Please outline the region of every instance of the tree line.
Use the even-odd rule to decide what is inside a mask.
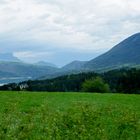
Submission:
[[[33,91],[39,91],[58,92],[79,92],[83,91],[90,92],[104,92],[121,93],[140,94],[140,70],[135,68],[131,69],[125,69],[127,68],[123,69],[114,70],[102,73],[99,74],[99,73],[92,72],[76,74],[67,75],[59,77],[53,79],[39,80],[31,80],[23,82],[17,84],[17,83],[8,84],[0,87],[0,90],[9,90],[13,91],[17,90],[18,91],[22,90]]]

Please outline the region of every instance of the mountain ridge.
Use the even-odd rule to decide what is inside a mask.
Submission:
[[[91,60],[84,65],[86,68],[93,69],[99,69],[107,67],[117,66],[129,64],[132,65],[132,64],[137,65],[135,64],[140,64],[140,33],[137,33],[133,35],[124,40],[115,46],[107,52],[99,56],[94,59]]]
[[[116,45],[111,49],[105,53],[89,61],[73,61],[70,63],[66,65],[61,68],[51,67],[53,66],[46,66],[49,64],[46,62],[42,62],[39,64],[29,64],[21,62],[10,62],[4,61],[6,62],[0,62],[0,76],[5,75],[7,78],[10,74],[13,76],[30,77],[44,79],[49,79],[64,75],[75,74],[83,72],[89,72],[93,71],[98,72],[102,72],[110,70],[115,69],[126,67],[140,67],[140,33],[137,33],[127,38]]]
[[[59,69],[57,72],[50,75],[44,76],[45,77],[40,79],[49,79],[64,75],[75,74],[83,72],[89,72],[94,71],[99,73],[115,69],[126,68],[130,67],[131,68],[138,67],[139,69],[140,65],[140,33],[137,33],[127,38],[116,45],[108,51],[101,55],[89,61],[73,61]]]

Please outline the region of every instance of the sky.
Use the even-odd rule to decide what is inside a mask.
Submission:
[[[127,37],[140,31],[140,0],[0,0],[0,53],[13,53],[17,57],[26,62],[33,63],[42,60],[53,63],[59,66],[64,65],[74,60],[80,60],[84,61],[92,59],[101,54],[107,51],[114,46]]]

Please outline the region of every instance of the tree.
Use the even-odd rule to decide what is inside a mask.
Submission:
[[[90,92],[105,93],[110,92],[110,89],[108,84],[104,82],[102,78],[100,77],[95,77],[97,78],[93,78],[85,81],[82,85],[82,91],[86,92]]]

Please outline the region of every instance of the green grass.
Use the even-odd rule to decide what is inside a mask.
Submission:
[[[77,93],[39,93],[23,92],[0,92],[0,140],[140,140],[140,95],[110,94],[99,94]]]

